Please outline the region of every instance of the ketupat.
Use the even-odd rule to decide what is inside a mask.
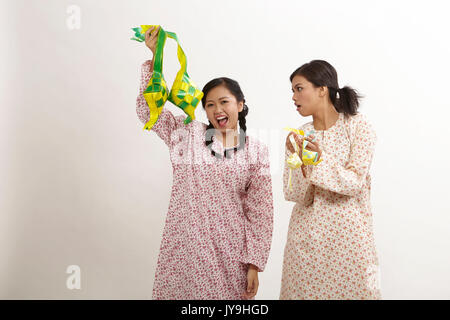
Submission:
[[[300,149],[295,140],[291,134],[290,141],[294,148],[294,153],[291,154],[286,161],[287,164],[290,170],[289,173],[289,177],[288,184],[290,189],[292,190],[292,185],[291,180],[292,174],[292,170],[300,168],[302,164],[307,165],[316,165],[322,161],[322,159],[317,160],[318,156],[317,152],[312,151],[305,149],[308,143],[307,139],[303,140],[302,151],[302,158],[299,157]],[[312,131],[305,135],[304,131],[302,130],[290,128],[284,128],[284,129],[306,137],[312,134]]]
[[[150,130],[157,121],[159,116],[166,101],[168,100],[183,110],[187,116],[183,123],[187,124],[195,119],[195,109],[203,97],[203,93],[191,80],[187,72],[187,63],[186,56],[180,45],[177,35],[174,33],[165,31],[162,27],[159,31],[154,59],[154,71],[146,89],[143,93],[145,99],[150,109],[150,120],[144,125],[144,130]],[[177,55],[181,67],[176,76],[169,94],[162,70],[163,58],[163,51],[165,42],[168,37],[173,39],[178,43]],[[140,42],[145,42],[145,32],[152,27],[158,27],[158,25],[140,25],[142,27],[132,28],[136,35],[130,39]]]

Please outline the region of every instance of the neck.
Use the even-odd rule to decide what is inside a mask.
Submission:
[[[218,130],[216,130],[216,134],[215,132],[216,137],[221,140],[224,147],[224,148],[228,148],[235,147],[238,143],[239,139],[239,135],[237,129],[228,129],[222,132]]]
[[[313,114],[313,121],[314,129],[317,130],[326,130],[331,127],[335,124],[339,117],[339,113],[336,110],[333,104],[329,103],[328,103],[315,114]]]

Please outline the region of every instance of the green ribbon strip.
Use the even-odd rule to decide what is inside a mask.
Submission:
[[[150,120],[144,125],[144,130],[150,130],[157,121],[164,105],[167,100],[183,110],[187,117],[184,121],[185,125],[195,119],[195,109],[203,96],[203,92],[196,86],[190,78],[187,72],[187,61],[186,56],[175,33],[166,31],[161,27],[159,31],[154,59],[154,68],[152,76],[145,91],[143,93],[145,99],[150,109]],[[163,75],[163,54],[165,43],[167,38],[174,39],[178,44],[177,55],[181,67],[176,76],[169,94],[166,82]],[[135,33],[131,39],[140,42],[145,42],[145,32],[152,27],[158,27],[153,25],[141,25],[141,27],[131,28]]]

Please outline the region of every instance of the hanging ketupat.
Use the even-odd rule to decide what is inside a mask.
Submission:
[[[183,110],[187,116],[183,123],[187,124],[195,119],[195,109],[203,96],[203,92],[192,82],[187,72],[187,62],[185,54],[181,47],[176,34],[171,32],[167,32],[160,27],[159,31],[154,59],[154,68],[152,76],[143,95],[150,109],[150,120],[144,125],[144,130],[150,130],[157,121],[165,102],[168,100]],[[169,94],[167,84],[162,73],[163,55],[163,50],[167,37],[174,39],[178,45],[177,54],[181,67],[177,74]],[[132,28],[136,36],[130,39],[141,42],[145,42],[145,32],[152,27],[158,28],[158,25],[140,25],[142,27]]]

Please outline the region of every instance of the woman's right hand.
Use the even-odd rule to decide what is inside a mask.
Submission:
[[[148,48],[152,51],[154,57],[155,54],[157,41],[160,27],[159,25],[156,30],[155,27],[153,27],[149,29],[145,32],[145,43]]]
[[[159,25],[157,28],[153,27],[149,29],[145,32],[145,42],[147,47],[152,51],[153,55],[151,67],[150,71],[153,72],[154,63],[154,59],[156,50],[156,46],[160,27]]]
[[[290,136],[293,135],[294,137],[294,139],[299,147],[300,151],[303,144],[303,137],[300,136],[293,132],[290,132],[287,137],[286,140],[286,148],[292,153],[296,152],[295,151],[293,146],[290,140]]]
[[[290,136],[293,135],[294,137],[294,139],[299,147],[299,153],[301,152],[304,138],[300,136],[293,132],[290,132],[286,139],[286,148],[292,153],[296,152],[295,151],[293,146],[290,140]],[[306,167],[303,163],[301,166],[302,173],[305,178],[306,178]]]

